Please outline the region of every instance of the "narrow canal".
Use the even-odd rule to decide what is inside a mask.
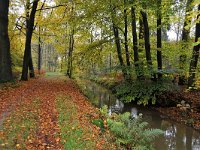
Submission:
[[[103,107],[105,105],[109,106],[108,107],[110,115],[112,112],[119,113],[130,112],[132,117],[137,117],[141,112],[143,115],[144,122],[145,121],[149,123],[149,128],[156,128],[160,129],[164,131],[164,135],[161,136],[155,140],[155,142],[154,146],[156,150],[200,150],[200,132],[197,131],[192,128],[175,122],[171,120],[167,119],[158,112],[150,108],[131,104],[125,104],[119,100],[107,89],[97,84],[90,81],[83,80],[79,81],[78,80],[79,85],[88,97],[92,104],[99,108]]]

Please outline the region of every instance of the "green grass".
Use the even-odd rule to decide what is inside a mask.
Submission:
[[[85,134],[86,136],[87,132],[84,128],[82,128],[77,116],[77,109],[76,107],[71,100],[71,97],[69,96],[61,96],[57,98],[56,106],[59,113],[59,115],[58,122],[60,127],[61,133],[61,141],[64,146],[64,149],[94,149],[95,143],[89,140],[86,140]]]
[[[31,140],[32,137],[35,136],[37,128],[38,114],[39,113],[38,110],[40,104],[40,100],[39,99],[35,99],[30,103],[22,104],[19,109],[18,109],[13,113],[3,122],[3,126],[1,130],[0,131],[0,149],[14,149],[18,148],[22,149],[26,149],[27,147],[26,143]]]
[[[62,76],[65,74],[58,72],[46,72],[45,76],[48,77]]]

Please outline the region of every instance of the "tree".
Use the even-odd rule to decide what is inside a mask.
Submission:
[[[125,47],[126,57],[126,61],[128,68],[130,65],[130,58],[128,44],[128,25],[127,10],[127,0],[124,0],[124,41]]]
[[[115,10],[113,10],[112,15],[113,29],[114,37],[117,51],[118,57],[120,64],[120,66],[122,69],[123,74],[126,79],[127,75],[127,72],[125,68],[125,66],[122,55],[121,46],[120,40],[119,31],[118,27],[114,21],[115,17],[114,17],[116,14]]]
[[[72,76],[72,72],[73,68],[72,64],[73,66],[72,61],[73,63],[73,58],[71,57],[73,57],[72,53],[73,55],[74,45],[74,29],[73,29],[69,32],[71,32],[69,36],[69,45],[68,58],[67,73],[68,77],[71,78]]]
[[[189,11],[190,13],[192,9],[191,3],[192,5],[193,0],[187,0],[186,6],[186,10],[185,15],[184,23],[182,31],[182,49],[188,49],[188,43],[190,31],[190,27],[189,27],[191,23],[191,21],[192,20],[188,19],[189,15]],[[182,71],[186,65],[187,55],[185,54],[181,54],[179,58],[179,67]],[[179,80],[179,84],[182,85],[186,84],[186,80],[187,80],[185,75],[183,72],[181,75],[180,73]]]
[[[0,3],[0,81],[6,81],[11,80],[13,79],[11,67],[11,63],[10,48],[10,42],[8,32],[8,16],[9,4],[9,0],[1,0]]]
[[[193,49],[192,58],[190,63],[189,74],[188,83],[188,87],[194,87],[195,85],[195,80],[196,70],[198,62],[199,54],[200,45],[199,41],[200,35],[200,21],[199,23],[200,18],[200,14],[198,14],[197,17],[196,29],[195,36],[195,42],[198,44],[194,46]],[[198,6],[198,11],[200,11],[200,3]]]
[[[41,69],[41,57],[42,59],[41,52],[41,30],[39,25],[38,30],[39,34],[38,32],[39,36],[38,34],[38,72],[40,75]]]
[[[144,39],[145,43],[146,59],[148,68],[150,72],[152,78],[154,76],[155,79],[155,75],[153,73],[153,65],[151,55],[150,39],[149,27],[148,23],[147,16],[146,12],[142,11],[140,11],[140,12],[142,16],[142,20],[144,28]]]
[[[158,5],[157,14],[157,58],[158,74],[158,78],[161,78],[162,77],[162,73],[159,72],[162,70],[162,50],[161,52],[162,44],[162,32],[161,27],[162,19],[161,12],[162,14],[161,6],[162,0],[157,0],[157,7]]]
[[[137,77],[138,78],[140,78],[142,75],[139,70],[140,69],[139,66],[139,62],[138,47],[137,33],[136,22],[135,7],[133,6],[131,6],[131,18],[132,32],[133,44],[134,60],[135,69]],[[133,4],[134,4],[134,0],[133,0]]]
[[[38,4],[39,0],[34,0],[33,3],[30,15],[31,16],[25,19],[27,19],[26,24],[27,22],[26,37],[25,48],[23,62],[23,66],[21,80],[26,80],[24,81],[28,80],[28,67],[30,71],[30,77],[34,77],[34,70],[32,61],[31,48],[31,44],[32,36],[34,28],[35,17],[36,11]],[[28,9],[30,3],[28,1],[27,5]],[[27,16],[29,16],[28,14]]]

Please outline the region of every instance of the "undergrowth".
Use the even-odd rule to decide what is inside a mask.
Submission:
[[[111,82],[108,80],[101,80],[101,78],[92,78],[92,81],[96,82],[107,87],[113,91],[117,97],[121,100],[126,103],[133,102],[137,102],[137,104],[141,105],[156,104],[157,98],[158,96],[168,92],[173,92],[178,91],[178,87],[171,82],[171,80],[167,79],[168,78],[156,81],[146,80],[136,80],[119,82],[118,84]]]
[[[117,114],[113,114],[110,116],[108,116],[108,113],[107,106],[105,106],[101,109],[101,113],[105,116],[107,123],[107,125],[109,129],[115,137],[115,139],[118,145],[121,146],[121,145],[125,147],[126,149],[141,150],[152,150],[154,149],[152,145],[152,144],[156,137],[157,137],[162,134],[163,134],[163,131],[159,129],[148,129],[148,123],[142,121],[142,117],[141,115],[137,118],[131,118],[130,113],[126,113],[118,115]]]

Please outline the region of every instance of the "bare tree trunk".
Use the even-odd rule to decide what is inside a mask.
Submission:
[[[192,57],[190,64],[189,75],[188,83],[188,87],[194,87],[195,81],[196,70],[198,62],[199,54],[200,44],[199,44],[195,46],[194,45]],[[200,37],[200,22],[197,22],[196,25],[195,41],[196,42],[198,42],[198,40]],[[197,19],[198,21],[200,18],[200,14],[198,14]],[[198,11],[200,11],[200,5],[198,5]]]
[[[125,67],[125,65],[123,59],[121,50],[121,46],[120,42],[119,35],[118,27],[113,23],[113,29],[115,40],[115,42],[117,50],[118,58],[120,63],[120,67],[121,66],[124,77],[125,79],[127,77],[127,73]]]
[[[112,22],[112,26],[114,37],[115,42],[116,46],[117,54],[120,65],[121,70],[123,74],[123,76],[125,79],[129,79],[127,72],[126,67],[123,60],[121,48],[121,44],[120,40],[119,31],[117,24],[115,23],[116,15],[116,7],[113,5],[111,0],[110,0],[111,16]]]
[[[150,42],[149,26],[148,25],[147,15],[146,12],[142,11],[141,10],[142,20],[143,18],[144,32],[144,39],[145,43],[146,57],[147,64],[149,71],[151,75],[151,79],[153,77],[155,80],[156,78],[154,73],[153,75],[153,67],[151,55]]]
[[[38,44],[38,72],[40,75],[41,69],[41,41],[40,30],[40,26],[38,30],[39,30]]]
[[[128,68],[130,65],[130,58],[128,46],[128,27],[127,12],[127,7],[126,9],[127,2],[128,1],[124,0],[124,33],[125,47],[126,57],[126,61]]]
[[[1,0],[0,3],[0,81],[8,81],[13,79],[11,65],[10,47],[10,42],[8,32],[8,16],[9,4],[9,0]]]
[[[28,67],[30,71],[30,77],[34,77],[34,72],[32,60],[31,53],[31,44],[32,36],[34,28],[34,24],[36,11],[38,4],[39,0],[34,0],[33,3],[33,4],[30,16],[27,21],[27,27],[26,38],[25,49],[24,53],[23,66],[21,80],[23,80],[27,81],[28,79]]]
[[[138,46],[137,35],[136,22],[135,9],[132,5],[131,10],[131,18],[132,32],[133,44],[134,58],[134,62],[136,74],[138,79],[142,76],[143,76],[141,73],[139,66],[139,61]]]
[[[74,43],[74,30],[73,28],[70,35],[69,44],[69,48],[68,57],[68,61],[67,74],[70,79],[72,76],[72,71],[73,70],[72,66],[73,68],[72,64],[73,58],[72,60],[73,55]]]
[[[161,52],[162,44],[162,36],[161,25],[162,21],[161,17],[162,19],[161,12],[162,14],[161,10],[162,12],[161,8],[162,8],[161,6],[162,0],[157,0],[157,4],[158,8],[157,13],[157,61],[158,73],[158,77],[159,79],[162,78],[162,73],[159,71],[162,71],[162,50]]]

